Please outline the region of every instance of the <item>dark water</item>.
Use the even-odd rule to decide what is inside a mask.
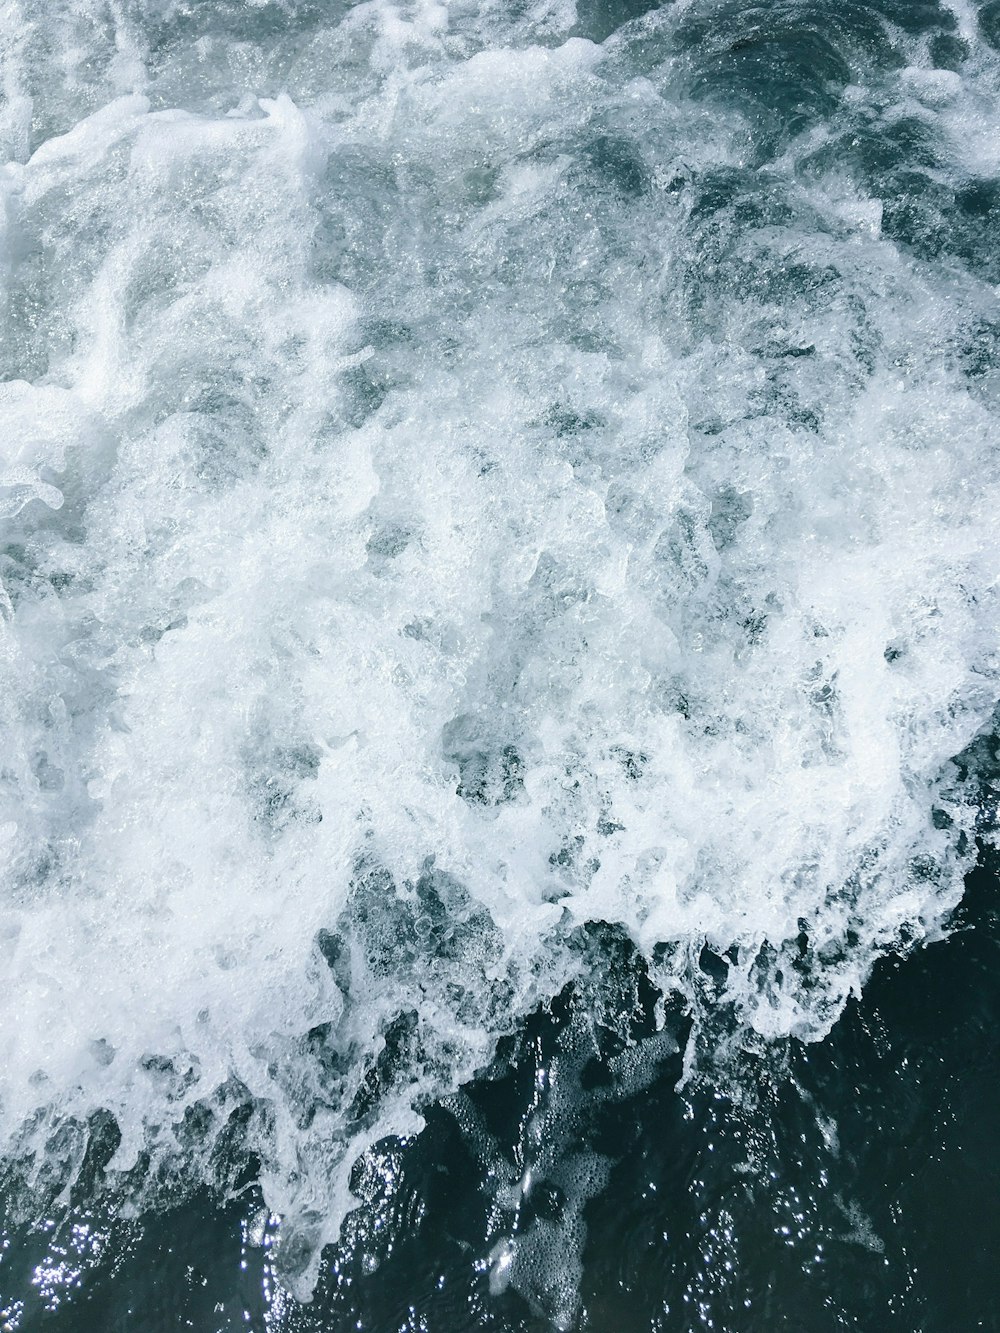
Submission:
[[[997,1329],[1000,1261],[1000,918],[997,859],[988,853],[973,874],[951,938],[905,960],[884,963],[823,1044],[790,1048],[744,1067],[735,1097],[706,1086],[675,1090],[680,1062],[667,1059],[655,1081],[638,1096],[585,1113],[572,1131],[611,1161],[607,1185],[587,1207],[579,1328],[603,1330],[867,1330]],[[377,1187],[354,1243],[327,1253],[315,1301],[302,1306],[275,1287],[264,1248],[246,1242],[259,1202],[252,1185],[239,1203],[222,1208],[201,1194],[162,1214],[124,1221],[111,1211],[78,1209],[45,1230],[18,1228],[6,1234],[2,1270],[4,1308],[11,1328],[62,1330],[329,1330],[546,1330],[552,1324],[512,1294],[493,1298],[481,1269],[487,1247],[490,1189],[454,1115],[437,1109],[424,1132],[402,1152],[387,1144],[384,1162],[392,1161],[391,1203]],[[469,1090],[503,1153],[514,1156],[534,1062],[523,1060],[515,1070]],[[558,1021],[540,1016],[530,1026],[544,1060],[558,1046]]]
[[[2,540],[4,950],[0,1308],[2,1333],[194,1330],[558,1333],[1000,1330],[1000,867],[995,847],[997,651],[1000,368],[1000,7],[916,0],[533,4],[87,3],[8,9],[4,152]]]

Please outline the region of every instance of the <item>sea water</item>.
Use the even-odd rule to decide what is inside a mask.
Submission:
[[[166,1206],[218,1208],[219,1235],[239,1221],[257,1295],[195,1327],[318,1319],[340,1272],[377,1273],[434,1210],[433,1190],[400,1187],[424,1160],[476,1183],[455,1225],[470,1302],[413,1310],[409,1329],[625,1327],[586,1286],[587,1240],[635,1126],[714,1098],[753,1125],[763,1082],[779,1100],[798,1082],[787,1061],[838,1048],[828,1035],[880,960],[943,938],[994,818],[1000,516],[1000,25],[995,4],[724,2],[278,0],[4,0],[0,191],[0,838],[4,991],[0,1023],[0,1145],[11,1254],[46,1253],[25,1270],[8,1260],[5,1320],[19,1330],[65,1304]],[[686,1311],[637,1296],[636,1327],[775,1328],[757,1308],[723,1318],[691,1289]],[[802,1133],[815,1173],[837,1150],[837,1126],[820,1110]],[[735,1208],[707,1267],[737,1272],[741,1220]],[[843,1225],[869,1253],[886,1243],[848,1200]],[[137,1302],[122,1327],[175,1327]],[[395,1330],[368,1297],[351,1318]],[[770,1170],[759,1142],[740,1170]]]

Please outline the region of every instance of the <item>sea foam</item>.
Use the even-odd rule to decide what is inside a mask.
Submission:
[[[965,131],[994,106],[992,56],[979,53],[964,76],[930,70],[921,47],[896,33],[908,60],[866,83],[862,43],[825,119],[779,114],[763,152],[753,105],[715,97],[714,37],[691,42],[692,9],[641,16],[606,40],[599,15],[556,3],[505,15],[489,4],[92,4],[10,5],[1,173],[0,674],[4,1004],[0,1034],[0,1145],[51,1197],[70,1186],[113,1117],[108,1173],[218,1180],[223,1147],[236,1132],[259,1153],[266,1203],[283,1221],[284,1276],[305,1294],[352,1201],[350,1167],[371,1144],[419,1130],[421,1105],[451,1093],[490,1061],[499,1038],[582,974],[586,923],[609,922],[634,942],[659,987],[702,1005],[698,960],[708,946],[741,1043],[824,1036],[879,955],[941,933],[973,855],[977,796],[953,761],[990,722],[997,695],[997,294],[989,249],[955,211],[991,149]],[[926,147],[926,188],[906,215],[864,146],[916,121]]]

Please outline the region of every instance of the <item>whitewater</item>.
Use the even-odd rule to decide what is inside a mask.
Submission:
[[[256,1155],[282,1282],[304,1299],[356,1199],[356,1161],[379,1144],[418,1135],[427,1110],[480,1074],[529,1016],[603,974],[602,931],[628,942],[659,996],[657,1027],[679,1006],[692,1017],[684,1076],[724,1079],[728,1060],[787,1037],[821,1041],[881,957],[942,936],[996,812],[984,805],[974,757],[998,705],[1000,60],[971,9],[938,7],[919,29],[902,9],[781,3],[759,10],[700,0],[617,13],[593,0],[410,2],[5,0],[0,128],[0,885],[0,1153],[27,1212],[102,1179],[147,1205],[179,1180],[235,1189],[220,1163],[234,1144]],[[499,1291],[519,1260],[501,1244],[488,1258]],[[581,1198],[601,1172],[576,1163]]]

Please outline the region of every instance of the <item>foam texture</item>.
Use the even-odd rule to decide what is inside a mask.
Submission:
[[[641,14],[609,36],[605,11],[560,1],[510,9],[484,3],[269,4],[7,0],[0,196],[0,660],[3,1001],[0,1031],[0,1146],[60,1189],[78,1179],[99,1114],[118,1126],[108,1171],[211,1178],[235,1123],[260,1154],[267,1206],[281,1218],[284,1277],[303,1295],[349,1207],[351,1164],[374,1143],[419,1130],[421,1105],[453,1092],[490,1061],[499,1038],[581,973],[580,927],[604,920],[632,938],[661,988],[697,999],[704,946],[719,961],[719,999],[737,1015],[738,1042],[824,1035],[881,953],[939,935],[961,893],[977,812],[952,760],[989,724],[997,693],[997,254],[963,193],[997,170],[996,58],[978,45],[961,73],[932,68],[920,44],[894,35],[907,59],[866,77],[865,32],[794,113],[716,93],[729,52],[724,5]],[[917,125],[926,186],[905,217],[872,152]]]

